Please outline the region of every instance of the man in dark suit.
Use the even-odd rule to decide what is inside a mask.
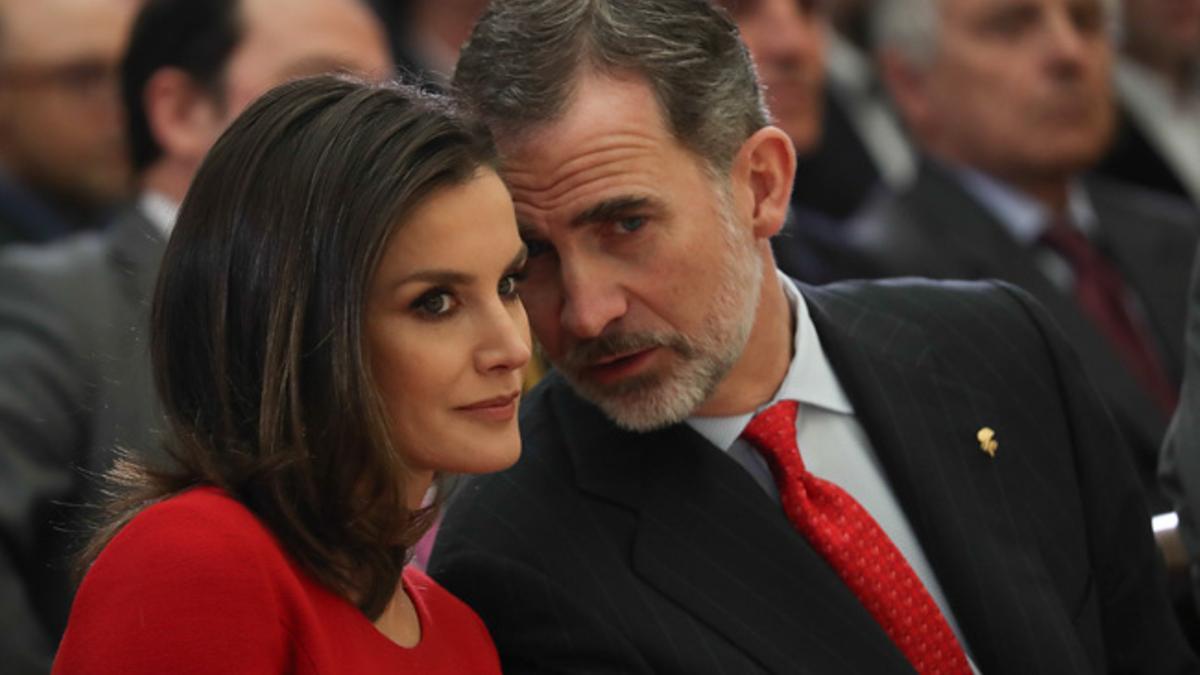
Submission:
[[[0,0],[0,246],[14,242],[43,242],[102,225],[111,216],[115,206],[129,195],[130,179],[115,69],[124,47],[136,3],[124,0]]]
[[[880,6],[880,45],[887,80],[925,157],[915,184],[854,224],[854,247],[874,264],[877,275],[967,279],[998,278],[1023,288],[1044,304],[1066,332],[1124,434],[1155,513],[1169,508],[1154,480],[1158,449],[1176,398],[1180,375],[1186,284],[1200,220],[1186,205],[1132,186],[1083,176],[1104,151],[1112,130],[1111,53],[1103,5],[1097,0],[1037,0],[1023,13],[1003,1],[947,0],[937,18],[933,2],[885,2]]]
[[[149,364],[146,324],[158,266],[176,210],[199,163],[224,126],[255,97],[286,78],[333,69],[381,75],[391,71],[383,32],[367,9],[352,0],[150,0],[139,15],[122,69],[123,89],[130,112],[130,138],[141,191],[137,204],[123,212],[106,232],[76,236],[42,247],[15,246],[0,254],[0,622],[0,671],[17,674],[46,672],[68,613],[73,588],[68,557],[82,531],[78,505],[97,501],[98,476],[112,465],[117,447],[158,458],[157,432],[160,424]]]
[[[1067,345],[1040,307],[1010,285],[893,283],[810,288],[776,272],[768,241],[785,221],[795,155],[786,133],[769,124],[748,57],[726,15],[697,0],[499,0],[486,11],[460,59],[455,88],[495,132],[530,259],[520,292],[540,345],[557,370],[532,392],[522,408],[523,456],[514,469],[467,482],[452,500],[429,567],[433,575],[480,613],[496,641],[507,672],[706,673],[971,673],[1196,672],[1196,668],[1167,605],[1143,499],[1112,427]]]

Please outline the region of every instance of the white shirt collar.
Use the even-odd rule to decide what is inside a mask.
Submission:
[[[984,173],[966,167],[955,167],[951,170],[959,177],[965,189],[983,204],[1001,223],[1017,241],[1027,245],[1035,244],[1050,225],[1051,214],[1045,206],[1026,194]],[[1073,224],[1085,233],[1094,231],[1097,218],[1086,191],[1079,180],[1072,180],[1068,187],[1068,201],[1067,208]]]
[[[180,204],[159,192],[151,191],[145,191],[140,194],[136,207],[161,231],[165,238],[169,238],[177,217]]]
[[[801,403],[801,416],[806,406],[815,406],[838,413],[852,415],[854,411],[825,355],[803,297],[790,278],[776,270],[781,285],[792,308],[794,317],[793,338],[794,354],[781,386],[772,398],[751,412],[725,417],[689,417],[685,422],[721,450],[728,450],[739,437],[755,413],[780,400],[795,400]]]

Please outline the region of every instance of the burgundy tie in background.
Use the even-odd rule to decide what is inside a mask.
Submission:
[[[1172,385],[1153,346],[1147,329],[1130,314],[1126,305],[1126,286],[1119,270],[1098,251],[1081,231],[1067,222],[1057,221],[1041,236],[1046,245],[1060,254],[1072,267],[1075,277],[1075,298],[1082,310],[1101,331],[1117,351],[1128,369],[1157,404],[1168,414],[1174,410],[1178,396],[1177,388]]]
[[[808,472],[799,453],[796,438],[797,401],[780,401],[755,416],[742,434],[767,460],[779,489],[784,510],[790,521],[849,587],[917,671],[922,674],[971,674],[967,658],[953,631],[923,584],[891,540],[865,509],[841,488]]]

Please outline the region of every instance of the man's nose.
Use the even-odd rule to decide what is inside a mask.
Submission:
[[[561,269],[563,293],[560,321],[563,328],[577,339],[597,338],[609,324],[623,316],[627,308],[627,300],[617,280],[610,275],[606,275],[600,266],[588,264],[584,261],[564,261]]]

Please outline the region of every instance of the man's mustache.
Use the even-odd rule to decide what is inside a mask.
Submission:
[[[695,349],[683,336],[673,333],[628,332],[588,339],[577,344],[568,351],[560,365],[561,369],[571,372],[578,372],[591,366],[601,359],[662,347],[675,351],[686,358],[691,358],[695,353]]]

